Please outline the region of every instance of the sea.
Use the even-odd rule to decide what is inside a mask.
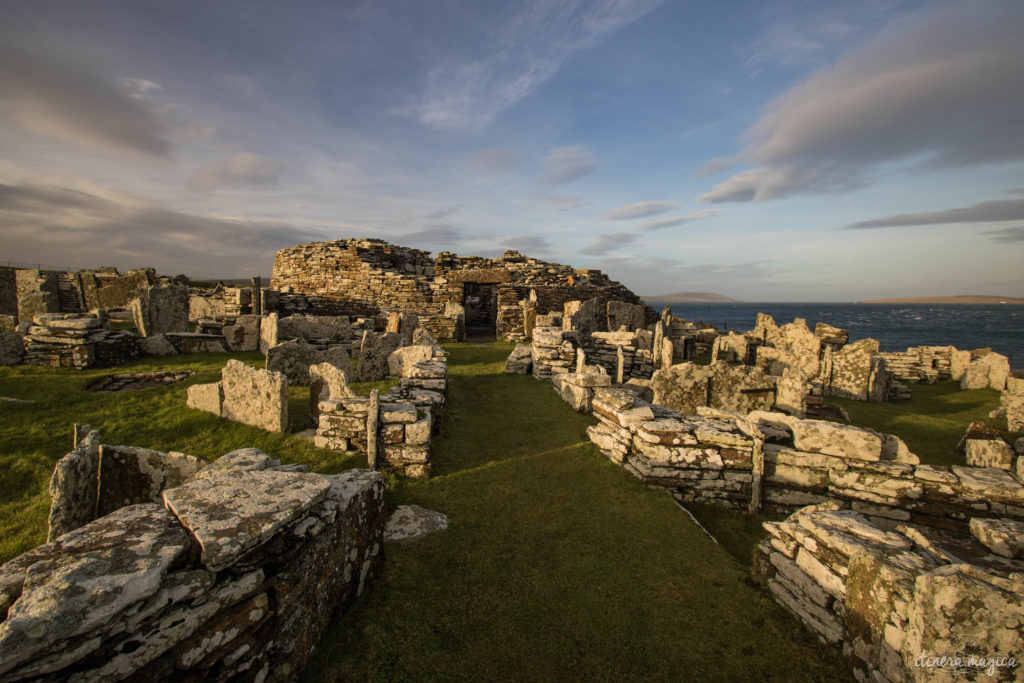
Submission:
[[[850,330],[850,340],[868,337],[879,339],[881,351],[902,351],[911,346],[928,345],[949,345],[968,350],[988,347],[1008,357],[1013,369],[1024,369],[1024,304],[896,304],[757,302],[694,303],[652,302],[648,304],[659,312],[668,304],[674,316],[690,321],[701,321],[741,333],[753,330],[758,312],[772,315],[778,325],[792,322],[794,318],[805,318],[811,330],[818,321]]]

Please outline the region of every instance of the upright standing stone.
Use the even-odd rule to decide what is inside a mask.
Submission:
[[[663,343],[665,338],[665,326],[662,321],[658,321],[655,326],[652,348],[652,354],[655,371],[661,368],[662,352]]]
[[[268,349],[278,344],[279,333],[279,316],[275,311],[260,319],[260,331],[259,348],[260,352],[266,355]]]
[[[668,368],[673,365],[674,347],[672,340],[666,337],[662,340],[661,359],[660,368]]]
[[[369,330],[365,330],[360,348],[358,366],[356,371],[359,382],[368,382],[377,381],[387,378],[388,368],[387,358],[389,354],[381,337]]]
[[[189,315],[189,296],[187,287],[175,284],[171,285],[149,287],[137,298],[132,301],[131,306],[134,323],[141,336],[146,337],[156,334],[188,331]]]
[[[616,368],[615,383],[620,385],[624,382],[625,368],[625,358],[621,345],[616,348]]]
[[[273,432],[286,432],[288,427],[287,379],[282,374],[254,368],[234,359],[230,359],[222,370],[221,386],[223,394],[222,417]]]
[[[523,315],[524,335],[527,339],[532,338],[533,332],[536,325],[537,311],[537,307],[536,298],[531,299],[525,299],[520,302]],[[535,291],[531,290],[531,294],[535,297],[536,295]]]
[[[368,466],[373,469],[377,469],[378,453],[378,433],[380,417],[379,390],[373,389],[370,394],[369,408],[367,416],[366,430]]]

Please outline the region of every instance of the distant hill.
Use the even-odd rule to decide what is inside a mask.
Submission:
[[[913,303],[952,304],[997,304],[1001,303],[1016,304],[1024,304],[1024,298],[986,295],[953,295],[949,296],[919,297],[866,300],[857,303],[865,303],[898,304]]]
[[[737,302],[738,300],[721,294],[705,292],[681,292],[659,295],[644,295],[640,297],[648,302],[652,301],[657,302],[680,303],[695,302]]]

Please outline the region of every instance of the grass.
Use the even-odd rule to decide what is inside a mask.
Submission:
[[[912,398],[908,400],[888,402],[878,402],[829,399],[830,403],[840,406],[848,412],[852,424],[899,436],[924,463],[939,465],[966,465],[964,455],[955,450],[971,421],[985,421],[1012,442],[1019,434],[1007,433],[1005,419],[996,420],[988,417],[989,412],[999,407],[999,392],[989,389],[961,391],[958,383],[949,381],[935,384],[911,384]]]
[[[184,407],[188,385],[217,381],[226,359],[235,358],[261,368],[265,361],[259,352],[246,353],[181,355],[143,359],[113,368],[74,371],[22,366],[0,369],[0,396],[34,401],[30,403],[0,402],[0,563],[45,542],[49,501],[47,487],[55,462],[72,448],[72,423],[89,424],[100,431],[103,443],[139,446],[164,451],[180,451],[211,460],[238,447],[254,446],[287,462],[303,463],[320,472],[335,472],[367,464],[364,456],[345,455],[314,447],[310,441],[288,434],[274,434]],[[105,375],[129,372],[152,372],[188,368],[196,373],[187,380],[172,385],[129,392],[108,393],[87,391],[85,386]],[[289,387],[289,412],[292,432],[312,427],[308,417],[309,387]],[[395,380],[352,385],[358,393],[368,394],[371,388],[387,389]]]
[[[372,587],[327,634],[303,678],[323,681],[453,679],[574,680],[710,678],[748,680],[846,680],[848,668],[833,649],[821,647],[802,627],[749,582],[746,566],[705,536],[663,490],[646,486],[600,455],[584,434],[594,418],[573,413],[553,392],[549,383],[501,373],[510,344],[489,347],[453,346],[451,350],[449,409],[431,451],[436,472],[430,480],[402,480],[388,494],[393,503],[422,505],[449,515],[449,529],[414,542],[387,544],[385,568]],[[729,515],[719,527],[732,530],[736,554],[749,556],[749,530],[758,522]]]
[[[585,430],[594,418],[571,412],[546,383],[501,372],[510,344],[450,346],[450,396],[441,433],[431,444],[435,475],[429,480],[390,480],[389,503],[416,503],[448,514],[450,528],[415,542],[387,544],[384,572],[328,633],[302,679],[323,680],[355,679],[382,680],[501,678],[516,679],[725,678],[743,680],[849,680],[848,667],[834,648],[825,648],[748,579],[749,541],[756,536],[758,520],[710,509],[697,511],[724,545],[711,542],[661,489],[647,487],[605,458],[586,439]],[[0,369],[0,395],[33,400],[33,404],[0,403],[0,531],[0,560],[7,559],[44,541],[48,499],[45,487],[54,462],[69,449],[71,422],[87,422],[100,429],[104,441],[188,452],[211,459],[238,447],[253,445],[288,462],[303,462],[324,473],[365,465],[365,459],[326,452],[293,435],[268,433],[183,407],[188,384],[214,381],[228,356],[260,366],[263,358],[256,353],[179,356],[135,362],[124,368],[75,372],[38,368]],[[112,372],[161,370],[190,367],[197,375],[177,385],[119,394],[85,392],[87,382]],[[288,392],[294,430],[304,428],[308,391],[297,386]],[[356,385],[365,394],[371,385]]]

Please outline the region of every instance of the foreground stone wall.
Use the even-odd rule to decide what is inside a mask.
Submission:
[[[777,601],[796,616],[825,643],[841,644],[859,680],[901,681],[964,680],[1021,680],[1021,664],[1015,660],[1024,650],[1024,638],[1019,627],[1024,594],[1024,562],[999,544],[999,539],[1024,532],[1024,524],[1000,525],[990,520],[972,520],[974,535],[954,535],[905,524],[884,530],[856,512],[833,504],[803,508],[782,522],[765,522],[769,537],[757,546],[755,572]],[[960,658],[960,667],[939,664],[940,658]],[[1003,551],[1003,555],[993,554],[992,547]]]
[[[324,476],[283,465],[255,449],[241,449],[223,457],[181,485],[163,489],[160,502],[129,505],[90,522],[0,566],[0,676],[7,680],[39,679],[54,680],[293,680],[303,667],[331,618],[350,604],[380,568],[385,517],[384,482],[378,473],[358,470]]]

